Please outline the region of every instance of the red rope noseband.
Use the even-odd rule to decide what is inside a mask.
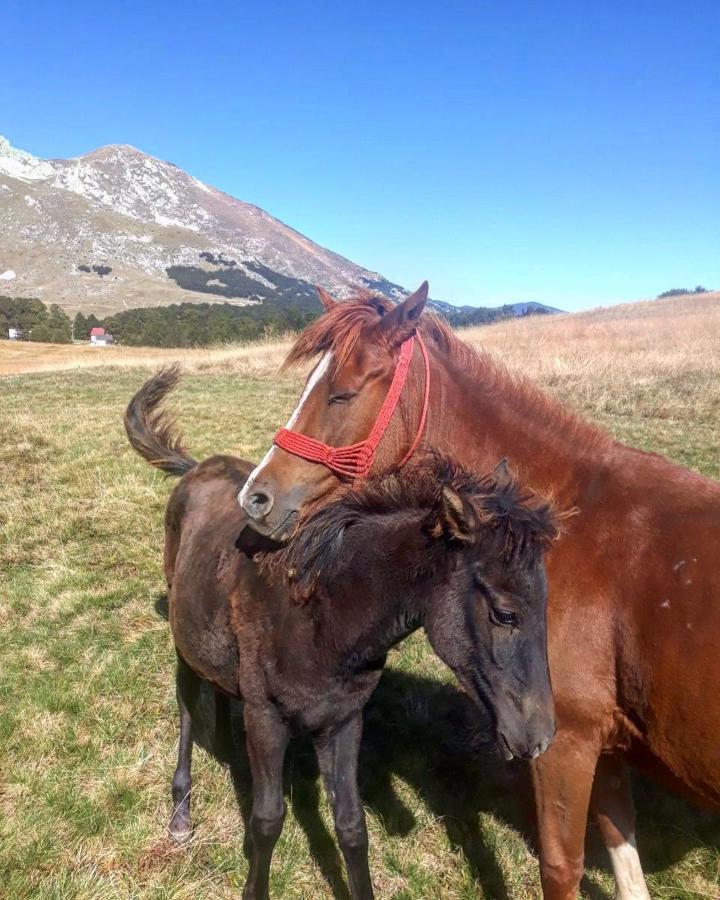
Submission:
[[[364,440],[351,445],[335,448],[315,439],[284,428],[280,429],[273,440],[274,444],[292,454],[308,461],[324,465],[341,476],[353,478],[366,477],[371,469],[377,448],[388,426],[397,406],[407,378],[416,337],[424,359],[425,375],[424,399],[417,433],[408,451],[400,462],[401,467],[411,458],[421,440],[425,425],[429,401],[430,379],[429,357],[421,337],[417,334],[403,342],[391,385],[368,437]]]

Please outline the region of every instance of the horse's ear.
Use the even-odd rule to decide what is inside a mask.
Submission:
[[[426,530],[434,538],[444,537],[448,541],[466,544],[474,542],[477,523],[477,518],[472,507],[459,493],[446,484],[442,489],[438,509],[432,514]]]
[[[337,305],[337,301],[326,291],[320,286],[316,285],[316,291],[321,302],[326,312],[330,311]]]
[[[379,325],[380,330],[385,334],[393,346],[400,344],[413,334],[428,298],[429,283],[425,280],[417,291],[409,296],[402,302],[386,313]]]

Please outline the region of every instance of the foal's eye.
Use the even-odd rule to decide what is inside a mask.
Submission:
[[[349,402],[357,395],[357,391],[349,391],[347,392],[334,394],[330,397],[329,402],[330,405],[337,404],[344,404]]]
[[[491,607],[490,614],[491,620],[498,626],[510,628],[516,628],[518,625],[518,619],[515,613],[499,609],[495,607]]]

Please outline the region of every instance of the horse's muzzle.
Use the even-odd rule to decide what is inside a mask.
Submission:
[[[283,542],[289,537],[296,523],[299,513],[296,507],[282,508],[274,503],[274,497],[260,487],[245,496],[243,491],[238,496],[238,502],[250,519],[250,526],[255,532],[276,542]]]

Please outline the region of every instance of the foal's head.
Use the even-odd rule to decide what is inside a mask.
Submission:
[[[291,350],[286,364],[318,359],[286,428],[336,448],[352,445],[368,437],[390,387],[404,341],[415,333],[428,296],[428,286],[425,282],[419,290],[395,306],[385,298],[367,296],[336,304],[325,292],[319,292],[327,312],[304,330]],[[303,506],[327,494],[338,486],[338,476],[322,464],[309,461],[274,445],[250,476],[239,497],[240,503],[253,521],[253,528],[260,533],[281,540],[287,537]],[[396,410],[379,447],[375,471],[387,470],[402,459],[419,429],[424,380],[420,351],[414,347],[409,376]],[[441,333],[444,326],[431,318],[434,327]]]
[[[467,692],[489,709],[499,742],[506,756],[534,757],[547,748],[556,730],[547,659],[546,594],[543,553],[558,533],[557,520],[548,504],[521,488],[501,463],[492,475],[479,479],[441,457],[431,457],[398,473],[370,480],[357,489],[347,489],[306,519],[285,553],[298,594],[315,603],[325,595],[334,599],[339,631],[345,618],[363,622],[363,638],[371,654],[384,642],[384,649],[423,624],[434,650],[453,671]]]

